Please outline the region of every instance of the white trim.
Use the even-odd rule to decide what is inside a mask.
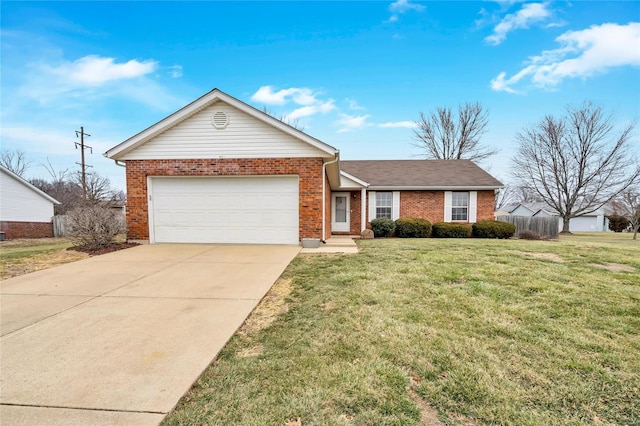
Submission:
[[[367,198],[367,192],[366,188],[362,188],[361,191],[361,231],[363,231],[366,229],[367,217],[366,209],[367,201],[366,202]]]
[[[400,217],[400,192],[395,190],[392,194],[392,217],[391,219],[395,221],[396,220]]]
[[[350,232],[350,209],[351,211],[350,202],[350,192],[332,192],[331,197],[331,217],[332,231],[339,232]],[[336,197],[345,197],[346,201],[346,222],[342,223],[337,223],[335,219],[335,203]]]
[[[477,191],[470,191],[469,194],[468,220],[469,223],[475,223],[477,220]]]
[[[148,223],[149,243],[154,245],[155,241],[155,234],[154,217],[153,213],[154,209],[153,200],[152,176],[147,176],[147,197],[148,219]]]
[[[455,191],[488,190],[494,190],[500,188],[504,188],[504,186],[382,186],[372,185],[367,188],[371,190],[386,191],[392,191],[397,190],[401,191],[406,190],[419,190],[442,191]]]
[[[0,165],[0,170],[6,174],[7,176],[12,178],[21,184],[25,186],[40,196],[57,205],[62,204],[60,202],[43,191],[33,185],[18,175],[3,166]]]
[[[444,191],[444,222],[451,222],[452,204],[452,191]]]
[[[316,148],[330,156],[334,156],[338,153],[337,149],[261,111],[217,89],[214,89],[191,103],[144,130],[105,152],[106,157],[117,160],[128,152],[141,145],[163,132],[192,116],[203,109],[220,101],[224,102],[246,113],[251,116],[268,124]]]
[[[340,170],[340,174],[341,178],[343,177],[349,181],[351,181],[354,185],[350,185],[344,186],[341,184],[339,189],[355,188],[359,189],[363,187],[365,188],[369,186],[370,185],[366,182],[342,170]]]

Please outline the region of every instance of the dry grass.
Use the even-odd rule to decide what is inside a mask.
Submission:
[[[16,239],[5,241],[0,244],[0,279],[6,279],[63,264],[87,258],[88,254],[66,249],[73,245],[71,241],[63,238],[43,238],[41,239]]]

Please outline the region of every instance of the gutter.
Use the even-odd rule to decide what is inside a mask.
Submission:
[[[326,165],[333,164],[339,161],[339,150],[335,155],[335,159],[331,161],[323,163],[322,184],[322,228],[321,243],[326,244],[325,237],[326,225],[325,227],[326,211],[326,198],[325,194],[326,180]]]

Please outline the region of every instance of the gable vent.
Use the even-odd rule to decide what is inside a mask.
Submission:
[[[229,123],[229,117],[225,112],[221,111],[218,111],[212,114],[212,125],[217,129],[223,129],[227,127]]]

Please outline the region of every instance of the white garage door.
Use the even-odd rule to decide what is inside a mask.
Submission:
[[[298,176],[270,177],[260,177],[214,177],[198,178],[154,177],[149,179],[150,242],[227,243],[290,244],[298,244]]]

